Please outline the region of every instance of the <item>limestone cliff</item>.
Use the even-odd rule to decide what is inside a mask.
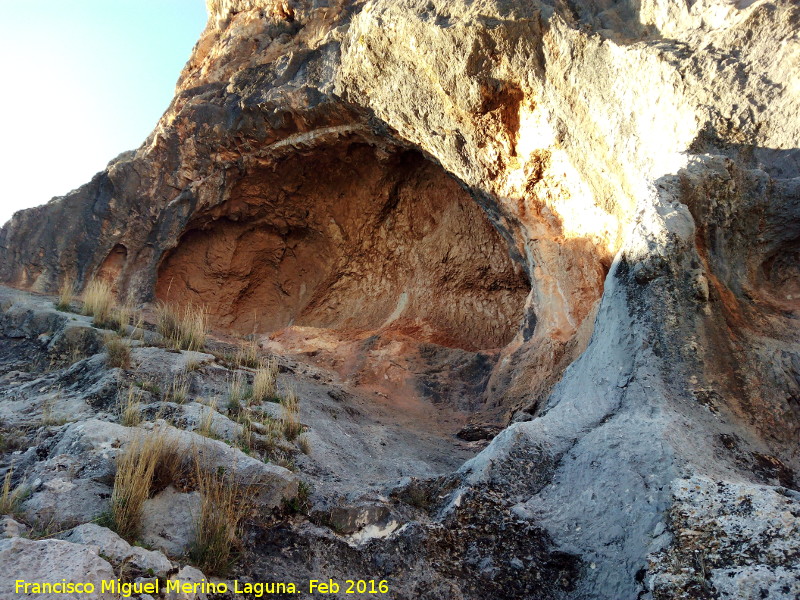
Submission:
[[[174,100],[142,148],[118,158],[85,186],[44,206],[17,214],[0,232],[0,280],[18,288],[52,293],[63,279],[107,278],[122,297],[207,305],[219,331],[258,335],[274,353],[297,356],[392,398],[421,397],[508,426],[483,452],[433,488],[438,499],[421,522],[357,555],[323,538],[308,543],[336,571],[382,563],[402,548],[419,553],[423,565],[394,564],[410,580],[400,597],[674,598],[795,597],[800,587],[796,548],[768,552],[774,530],[749,552],[735,550],[755,533],[726,526],[737,492],[768,512],[798,498],[800,411],[800,44],[800,6],[795,2],[704,0],[693,2],[545,0],[208,0],[209,23],[179,79]],[[510,555],[447,537],[472,526],[505,539]],[[265,545],[260,569],[293,572],[298,565]],[[436,554],[439,546],[458,547],[452,565]],[[704,548],[703,575],[698,579],[697,548]]]

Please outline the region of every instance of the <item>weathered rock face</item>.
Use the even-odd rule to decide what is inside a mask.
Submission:
[[[275,331],[291,323],[301,326],[340,330],[377,331],[385,327],[425,341],[472,350],[503,347],[513,338],[523,313],[528,284],[508,256],[506,248],[481,211],[453,179],[416,152],[398,151],[380,156],[366,143],[340,141],[337,145],[319,147],[306,156],[290,156],[269,167],[253,170],[233,186],[225,203],[193,216],[175,249],[167,254],[159,268],[155,295],[163,300],[206,305],[217,323],[243,333]]]
[[[700,583],[669,574],[665,556],[686,559],[682,502],[670,491],[679,481],[696,476],[721,483],[704,491],[727,507],[728,481],[754,484],[765,499],[797,486],[800,379],[800,272],[800,91],[795,82],[800,63],[800,7],[791,2],[704,0],[695,3],[384,0],[350,2],[240,0],[209,2],[210,21],[178,83],[175,99],[147,142],[133,154],[122,155],[85,187],[40,208],[20,213],[0,231],[0,279],[34,291],[52,291],[65,276],[109,278],[121,295],[206,304],[221,328],[272,336],[264,342],[277,352],[302,352],[358,383],[380,387],[392,396],[426,396],[498,418],[521,408],[517,421],[457,474],[458,487],[427,513],[426,534],[408,533],[390,544],[435,544],[437,527],[462,515],[461,494],[490,489],[499,517],[486,525],[492,536],[512,514],[552,540],[531,565],[493,545],[484,562],[447,592],[475,598],[483,577],[499,599],[507,573],[491,565],[516,559],[530,572],[563,574],[570,584],[542,588],[542,597],[631,598],[638,596],[756,597],[762,590],[731,583],[757,571],[771,597],[792,597],[798,567],[770,556],[745,566],[721,553]],[[368,551],[335,550],[337,569],[360,568],[390,549],[372,541]],[[449,572],[418,567],[419,580],[434,584],[428,596],[405,589],[406,597],[440,597]],[[332,547],[309,533],[302,541],[324,557]],[[748,537],[747,525],[730,531],[724,519],[716,521],[726,535]]]

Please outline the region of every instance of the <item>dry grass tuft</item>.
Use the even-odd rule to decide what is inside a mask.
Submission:
[[[12,514],[16,512],[25,496],[24,490],[20,485],[12,490],[11,483],[13,473],[13,469],[9,469],[4,477],[2,489],[0,492],[0,515]]]
[[[72,311],[71,305],[75,298],[75,281],[70,277],[66,277],[63,281],[59,289],[58,299],[56,305],[57,310],[62,311]]]
[[[157,308],[157,329],[169,347],[180,350],[186,350],[197,351],[202,350],[205,344],[208,330],[208,315],[205,308],[190,304],[183,307],[179,307],[165,303],[160,303]]]
[[[137,311],[131,304],[127,303],[113,309],[111,315],[109,322],[114,325],[119,335],[124,336],[128,335],[128,327],[135,318]]]
[[[125,426],[132,427],[139,425],[142,421],[141,408],[141,403],[142,391],[131,384],[120,400],[120,423]]]
[[[283,433],[287,440],[292,441],[302,432],[302,426],[299,420],[299,400],[296,391],[291,387],[282,400],[281,404],[283,408],[282,415]]]
[[[130,367],[131,355],[131,350],[129,344],[116,335],[110,335],[105,338],[105,344],[108,357],[107,362],[108,366],[112,368],[119,368],[126,369]]]
[[[247,454],[251,453],[253,445],[253,424],[248,415],[243,418],[239,418],[239,422],[242,428],[238,436],[239,448]]]
[[[194,372],[200,370],[203,366],[203,364],[200,360],[192,359],[186,362],[185,368],[185,372],[188,373]]]
[[[164,400],[168,402],[173,402],[179,404],[184,404],[189,397],[190,383],[188,373],[184,372],[176,376],[173,380],[168,390]]]
[[[270,358],[266,363],[258,367],[255,374],[254,379],[252,394],[254,402],[261,403],[268,400],[274,400],[277,396],[277,379],[278,367],[277,362],[274,358]]]
[[[103,280],[92,279],[85,288],[83,295],[83,313],[94,317],[95,323],[98,327],[104,327],[110,324],[112,317],[112,312],[116,306],[111,284]]]
[[[230,415],[237,416],[241,413],[243,405],[251,395],[251,390],[246,381],[243,373],[236,373],[228,380],[228,411]]]
[[[259,355],[259,348],[257,342],[253,340],[241,343],[237,351],[234,361],[238,366],[256,369],[262,364]]]
[[[283,435],[283,426],[282,421],[277,420],[265,414],[257,414],[258,420],[256,423],[250,423],[252,429],[256,431],[259,435],[251,435],[250,444],[252,448],[264,453],[265,460],[271,459],[279,448]]]
[[[109,367],[114,368],[128,368],[130,365],[130,346],[122,339],[115,334],[105,336],[104,341],[107,357],[107,362]]]
[[[216,400],[212,400],[202,411],[196,431],[199,434],[205,437],[212,438],[214,437],[213,426],[213,415],[216,410]]]
[[[300,435],[297,441],[299,447],[302,452],[307,455],[311,455],[312,449],[310,438],[304,434]]]
[[[140,435],[133,439],[117,460],[117,468],[112,495],[111,513],[114,526],[118,534],[127,539],[135,539],[139,531],[143,503],[159,486],[166,487],[169,483],[178,479],[182,459],[177,451],[177,444],[166,432],[155,430],[148,434]]]
[[[225,574],[233,564],[241,535],[241,525],[247,513],[250,509],[246,499],[245,491],[234,481],[233,477],[222,470],[213,472],[203,469],[200,465],[200,460],[195,458],[196,480],[201,499],[200,513],[196,525],[196,540],[190,552],[190,559],[207,574]]]
[[[56,417],[54,413],[55,404],[61,399],[62,389],[59,387],[55,393],[43,400],[41,407],[41,424],[46,427],[53,426],[59,426],[69,422],[69,419],[63,416]]]

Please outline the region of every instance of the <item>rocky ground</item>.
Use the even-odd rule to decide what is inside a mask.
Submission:
[[[170,482],[144,503],[142,530],[134,541],[150,549],[131,546],[107,528],[97,525],[109,511],[117,457],[140,431],[162,431],[178,439],[182,455],[189,456],[197,446],[214,455],[214,464],[234,470],[245,484],[266,488],[253,508],[263,520],[301,527],[297,521],[320,524],[330,538],[355,546],[393,532],[408,518],[388,500],[393,491],[415,489],[413,482],[450,473],[487,443],[477,428],[477,442],[457,439],[465,415],[433,404],[397,407],[384,397],[346,389],[336,374],[280,357],[278,361],[278,397],[291,388],[299,396],[301,436],[267,450],[243,439],[242,419],[228,406],[231,381],[238,375],[251,382],[253,369],[235,364],[238,347],[228,339],[207,342],[210,353],[168,350],[148,322],[120,337],[130,348],[130,363],[116,368],[109,365],[108,338],[120,339],[119,333],[94,326],[93,317],[81,315],[78,301],[66,312],[55,309],[56,299],[0,288],[1,355],[0,420],[2,428],[2,477],[9,475],[10,486],[18,495],[12,516],[5,517],[5,559],[13,559],[25,573],[46,575],[48,560],[28,556],[38,544],[42,552],[63,553],[93,551],[98,569],[129,575],[151,572],[162,578],[173,575],[186,563],[199,508],[198,492]],[[129,390],[136,390],[142,423],[121,425]],[[278,398],[247,409],[281,418],[282,408]],[[76,560],[68,576],[79,575],[85,564]],[[81,545],[68,551],[62,540]],[[211,426],[202,431],[205,419]]]

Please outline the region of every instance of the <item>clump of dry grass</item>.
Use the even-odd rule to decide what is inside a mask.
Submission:
[[[132,427],[139,425],[142,421],[141,408],[141,401],[142,391],[131,384],[127,389],[126,393],[120,397],[120,423],[125,426]]]
[[[189,373],[197,371],[201,369],[203,364],[200,360],[190,359],[186,364],[184,369],[186,373]]]
[[[144,321],[144,316],[141,310],[135,309],[131,316],[131,322],[132,330],[130,336],[133,339],[144,340],[145,336]]]
[[[242,373],[236,373],[228,380],[228,413],[236,417],[241,413],[243,405],[251,395],[251,390]]]
[[[259,366],[255,373],[252,391],[253,401],[259,403],[277,398],[277,379],[278,367],[277,362],[274,358],[270,358],[266,363]]]
[[[311,455],[312,449],[310,438],[304,434],[300,435],[297,441],[298,446],[303,453],[307,455]]]
[[[239,422],[242,428],[238,436],[239,447],[244,452],[248,454],[252,451],[253,433],[253,423],[249,416],[245,416],[239,419]]]
[[[281,401],[282,407],[282,417],[283,433],[287,440],[292,441],[302,432],[302,426],[299,420],[299,400],[296,391],[291,387]]]
[[[196,524],[196,537],[189,558],[207,574],[224,574],[232,565],[240,538],[242,523],[249,509],[245,492],[232,476],[221,470],[211,471],[201,467],[199,459],[195,458],[196,482],[201,498],[201,505]]]
[[[256,369],[262,364],[259,355],[259,347],[255,340],[241,342],[237,352],[234,361],[238,366]]]
[[[131,355],[131,349],[127,342],[126,342],[116,335],[110,335],[105,338],[105,343],[107,355],[107,363],[109,367],[126,369],[130,367]]]
[[[56,305],[57,310],[62,311],[70,311],[72,303],[75,298],[75,281],[70,277],[65,277],[59,289],[58,299]]]
[[[175,349],[197,351],[201,350],[205,345],[208,329],[208,315],[205,308],[191,304],[181,307],[165,303],[160,303],[157,308],[157,329],[164,339],[167,345]]]
[[[145,501],[152,493],[178,479],[182,460],[177,450],[177,444],[165,431],[154,430],[148,434],[139,435],[132,440],[117,460],[117,468],[111,502],[111,514],[114,527],[119,535],[125,538],[134,539],[139,531],[142,507]]]
[[[125,304],[114,308],[111,312],[111,316],[109,320],[110,324],[115,325],[115,328],[120,335],[124,336],[128,334],[128,328],[137,312],[131,304],[126,302]]]
[[[214,438],[213,427],[213,414],[216,409],[216,400],[211,400],[208,406],[202,411],[196,430],[197,433],[205,437]]]
[[[103,327],[111,323],[112,312],[115,307],[115,300],[111,284],[102,280],[92,279],[85,288],[83,295],[83,313],[94,317],[95,322],[98,327]]]
[[[2,489],[0,492],[0,515],[12,514],[16,512],[25,495],[22,485],[12,489],[11,485],[13,473],[13,469],[9,469],[4,477]]]
[[[173,402],[178,404],[182,404],[186,402],[189,396],[190,386],[189,378],[187,373],[183,372],[177,376],[173,380],[166,394],[165,401]]]
[[[66,418],[64,416],[56,417],[54,413],[54,406],[61,397],[61,389],[59,388],[55,393],[44,400],[41,406],[41,424],[44,426],[60,426],[70,421]]]

